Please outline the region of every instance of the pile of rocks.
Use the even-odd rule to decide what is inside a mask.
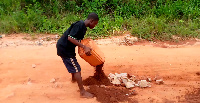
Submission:
[[[147,87],[151,87],[151,80],[152,82],[151,78],[147,78],[146,80],[141,80],[135,79],[137,78],[133,75],[129,75],[126,73],[119,73],[121,74],[116,73],[114,74],[110,73],[108,76],[108,78],[112,84],[117,85],[125,86],[127,88],[139,87],[143,88]],[[155,80],[157,84],[162,84],[164,83],[162,79],[157,79],[159,80]]]
[[[127,35],[123,38],[121,43],[119,44],[124,45],[131,46],[132,45],[139,40],[138,39],[137,37],[134,37],[128,34],[129,35]]]

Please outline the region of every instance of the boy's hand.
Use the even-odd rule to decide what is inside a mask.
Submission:
[[[86,55],[89,56],[91,55],[91,51],[92,49],[90,47],[84,46],[84,50]]]

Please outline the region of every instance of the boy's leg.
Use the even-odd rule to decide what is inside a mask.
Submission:
[[[80,72],[76,72],[78,73],[73,73],[74,75],[74,77],[78,84],[80,91],[80,95],[83,97],[88,98],[92,98],[93,96],[93,95],[85,90],[83,86],[81,74]]]
[[[72,77],[72,81],[71,79],[72,83],[74,83],[76,82],[75,76],[74,78],[74,73],[71,73]]]
[[[81,72],[81,70],[80,66],[77,61],[75,57],[73,58],[62,58],[65,65],[68,71],[68,72],[72,74],[72,82],[73,80],[77,81],[80,91],[80,94],[82,97],[89,98],[93,97],[93,95],[85,90],[83,86],[81,74],[80,70]]]

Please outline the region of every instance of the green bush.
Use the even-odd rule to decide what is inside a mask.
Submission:
[[[62,35],[62,34],[73,22],[86,19],[88,14],[92,12],[96,12],[100,18],[98,25],[92,30],[87,30],[87,36],[90,36],[94,38],[105,37],[112,35],[115,35],[115,31],[131,31],[133,35],[149,40],[155,40],[153,39],[164,40],[170,40],[172,37],[172,35],[177,35],[183,37],[200,37],[200,5],[200,0],[1,0],[0,5],[0,33],[53,33]]]

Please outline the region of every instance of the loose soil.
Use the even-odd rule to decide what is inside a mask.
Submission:
[[[185,101],[181,101],[179,102],[193,103],[200,103],[200,88],[195,88],[193,91],[188,93],[184,96],[186,100]]]
[[[102,103],[114,103],[125,102],[134,103],[138,103],[138,101],[133,98],[129,98],[134,95],[135,95],[134,93],[132,94],[130,93],[135,92],[124,88],[115,87],[111,86],[113,87],[110,86],[106,87],[101,87],[94,85],[93,85],[87,90],[91,93],[95,95],[94,96],[98,99],[96,100]]]
[[[131,94],[136,94],[132,92],[134,91],[129,91],[128,89],[124,88],[115,87],[115,86],[111,84],[108,78],[105,74],[103,70],[103,65],[102,65],[95,67],[95,71],[94,76],[90,76],[84,80],[83,79],[83,83],[85,86],[89,86],[89,90],[88,88],[87,91],[93,94],[94,94],[94,96],[98,99],[96,100],[102,103],[115,103],[128,101],[133,103],[137,103],[137,101],[130,98],[129,97],[133,95]]]
[[[71,83],[71,76],[67,71],[63,63],[61,58],[56,55],[56,48],[55,43],[57,42],[53,40],[43,43],[45,42],[30,41],[24,40],[22,36],[12,36],[11,36],[0,39],[0,75],[0,103],[38,103],[42,102],[51,103],[64,103],[68,102],[73,103],[105,103],[109,102],[132,103],[181,103],[198,103],[199,97],[200,78],[199,74],[200,70],[200,41],[187,41],[187,43],[181,44],[175,43],[171,44],[166,42],[159,43],[145,42],[135,42],[132,46],[120,45],[112,42],[112,38],[99,40],[96,41],[100,49],[104,52],[106,60],[103,69],[103,75],[98,77],[94,74],[96,69],[91,66],[77,55],[77,59],[82,69],[82,76],[84,85],[87,90],[95,95],[95,98],[90,99],[80,98],[77,83]],[[131,89],[127,89],[124,87],[117,87],[110,84],[107,79],[104,80],[109,73],[127,73],[131,75],[134,75],[139,78],[148,77],[152,78],[157,77],[164,79],[164,84],[158,85],[154,83],[148,88],[142,88],[136,87]],[[134,92],[134,91],[138,94],[125,96],[126,94]],[[104,79],[99,81],[99,78]]]
[[[83,81],[83,85],[87,86],[92,85],[103,85],[107,86],[112,85],[109,80],[107,76],[105,74],[103,70],[103,65],[101,66],[97,66],[95,69],[95,71],[94,76],[90,76],[84,80]]]

